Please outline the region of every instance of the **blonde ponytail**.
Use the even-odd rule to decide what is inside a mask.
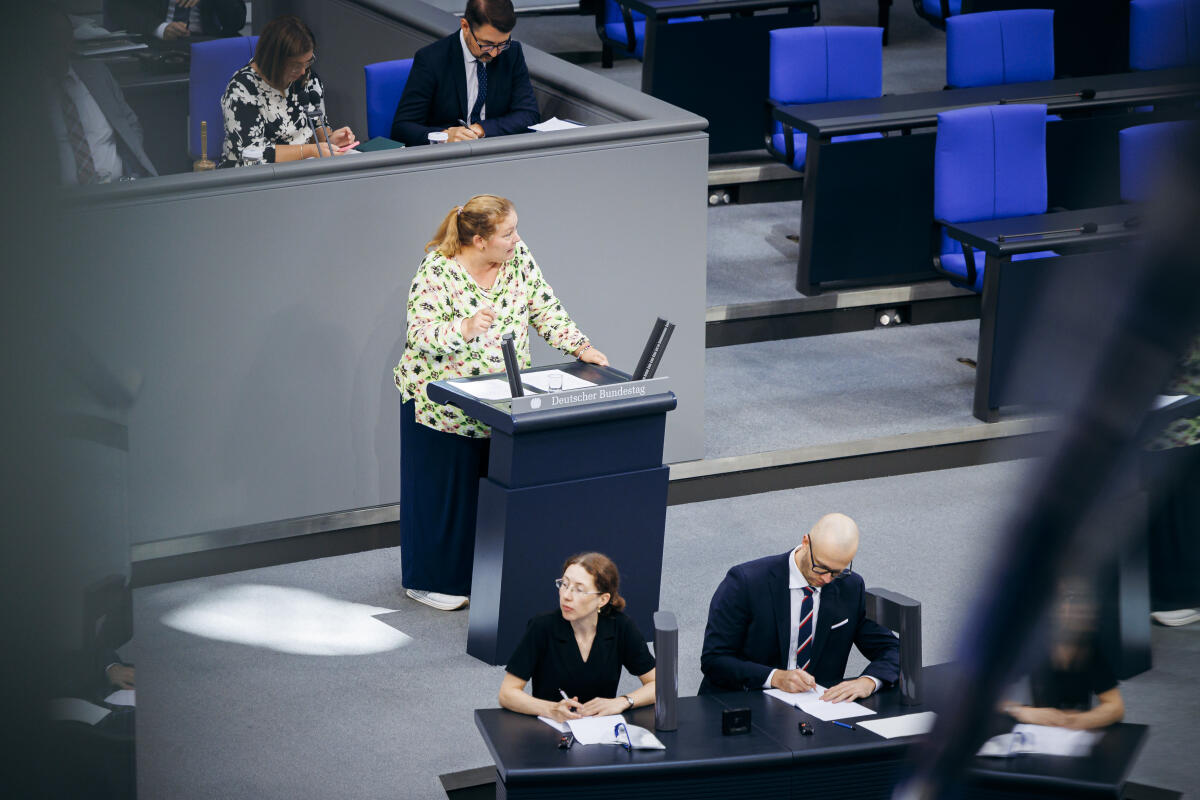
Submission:
[[[447,258],[452,258],[473,242],[476,234],[486,240],[492,237],[500,223],[514,211],[513,204],[506,198],[490,195],[479,195],[471,198],[466,204],[451,209],[446,215],[425,248],[426,252],[437,251]]]

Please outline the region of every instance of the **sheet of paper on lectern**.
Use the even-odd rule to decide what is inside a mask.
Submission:
[[[584,127],[584,126],[578,123],[562,120],[556,117],[552,118],[543,122],[530,126],[531,130],[539,132],[547,132],[563,130],[567,130]]]
[[[564,722],[559,722],[549,717],[538,715],[538,719],[561,733],[565,734],[571,732],[570,727]]]
[[[876,714],[873,710],[854,702],[831,703],[820,699],[827,689],[818,684],[814,689],[800,693],[790,693],[775,689],[767,689],[764,693],[781,700],[823,721],[840,720]]]
[[[489,400],[500,400],[511,399],[511,392],[507,381],[498,379],[487,379],[485,380],[463,381],[453,381],[454,386],[480,399]]]
[[[592,382],[582,379],[558,369],[547,370],[522,374],[522,382],[524,386],[531,386],[542,391],[551,391],[549,385],[549,379],[551,375],[558,375],[562,377],[562,390],[572,390],[590,387],[596,385]]]

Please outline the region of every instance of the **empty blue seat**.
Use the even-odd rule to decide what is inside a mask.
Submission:
[[[934,217],[947,222],[963,222],[1041,214],[1047,212],[1047,179],[1045,138],[1046,108],[1044,104],[975,107],[939,113],[935,149]],[[959,243],[942,231],[941,254],[934,265],[955,283],[981,292],[984,284],[984,255],[976,250],[972,263],[968,264]],[[1053,256],[1054,252],[1042,251],[1014,256],[1015,261]]]
[[[1185,66],[1200,63],[1200,0],[1133,0],[1130,4],[1130,68],[1134,70],[1150,70]]]
[[[215,39],[210,41],[193,43],[191,47],[189,82],[189,151],[193,160],[201,157],[201,121],[207,122],[208,140],[207,157],[215,161],[220,161],[224,139],[223,114],[220,105],[220,99],[234,73],[252,60],[258,36]]]
[[[604,4],[597,10],[596,28],[603,45],[602,67],[611,67],[613,54],[612,47],[616,45],[639,60],[643,58],[646,19],[644,14],[621,7],[615,0],[605,0]],[[668,19],[668,24],[703,21],[700,15]]]
[[[947,84],[952,87],[967,87],[1050,80],[1055,77],[1053,9],[1018,9],[1014,10],[964,14],[946,20],[946,54]]]
[[[776,106],[880,97],[882,91],[882,27],[819,26],[811,27],[780,28],[769,32],[769,98]],[[772,155],[797,170],[804,169],[807,137],[776,121],[766,148]],[[833,137],[834,142],[882,137],[877,133]]]
[[[1185,147],[1189,137],[1196,136],[1196,122],[1188,120],[1145,124],[1123,129],[1119,133],[1120,175],[1120,193],[1123,201],[1132,203],[1143,202],[1148,200],[1165,167],[1171,165],[1175,156]]]
[[[945,27],[946,21],[953,16],[961,13],[962,0],[914,0],[914,7],[917,14],[938,27]]]
[[[366,96],[367,126],[368,139],[379,137],[389,137],[397,108],[413,64],[412,58],[366,64],[364,68]]]

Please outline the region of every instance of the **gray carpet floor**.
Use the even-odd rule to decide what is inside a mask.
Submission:
[[[979,424],[971,412],[975,372],[955,359],[977,356],[978,321],[961,322],[877,329],[869,331],[715,348],[706,351],[706,458],[712,458],[950,428]]]
[[[441,796],[438,774],[488,765],[489,757],[473,724],[473,708],[493,707],[503,668],[486,666],[464,654],[468,612],[438,613],[401,596],[400,552],[388,549],[151,587],[135,592],[135,639],[122,652],[138,665],[138,763],[140,796],[158,798],[427,798]],[[857,518],[865,534],[857,566],[869,583],[913,595],[924,603],[924,662],[937,663],[952,658],[967,596],[998,545],[993,531],[1020,495],[1030,464],[1008,463],[802,489],[669,508],[661,606],[676,611],[681,625],[681,694],[693,694],[700,681],[698,661],[708,600],[727,566],[750,557],[786,551],[821,512],[843,510]],[[254,584],[298,588],[336,599],[394,610],[376,618],[413,638],[406,647],[368,655],[317,656],[292,654],[183,633],[163,624],[163,616],[227,588]],[[1200,666],[1200,625],[1154,632],[1156,669],[1125,684],[1130,720],[1154,724],[1153,734],[1133,773],[1133,780],[1181,790],[1200,784],[1200,766],[1188,755],[1197,706],[1192,677]],[[294,618],[280,627],[302,640],[326,634]],[[547,576],[547,607],[555,602]],[[863,664],[856,653],[849,669]]]

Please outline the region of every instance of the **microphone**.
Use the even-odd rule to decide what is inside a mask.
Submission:
[[[1075,99],[1084,100],[1091,100],[1095,98],[1096,94],[1096,90],[1088,88],[1077,92],[1025,98],[1017,99],[1008,98],[999,100],[999,104],[1019,104],[1050,101]]]
[[[523,397],[524,395],[517,358],[515,351],[514,336],[510,333],[502,334],[502,352],[511,394],[513,398]]]
[[[1098,225],[1093,222],[1086,222],[1081,227],[1056,230],[1043,231],[1009,234],[1002,234],[995,237],[997,242],[1002,242],[1015,239],[1042,236],[1062,235],[1071,234],[1095,234],[1098,230]]]
[[[675,326],[662,318],[657,318],[632,376],[632,380],[641,380],[653,378]]]

